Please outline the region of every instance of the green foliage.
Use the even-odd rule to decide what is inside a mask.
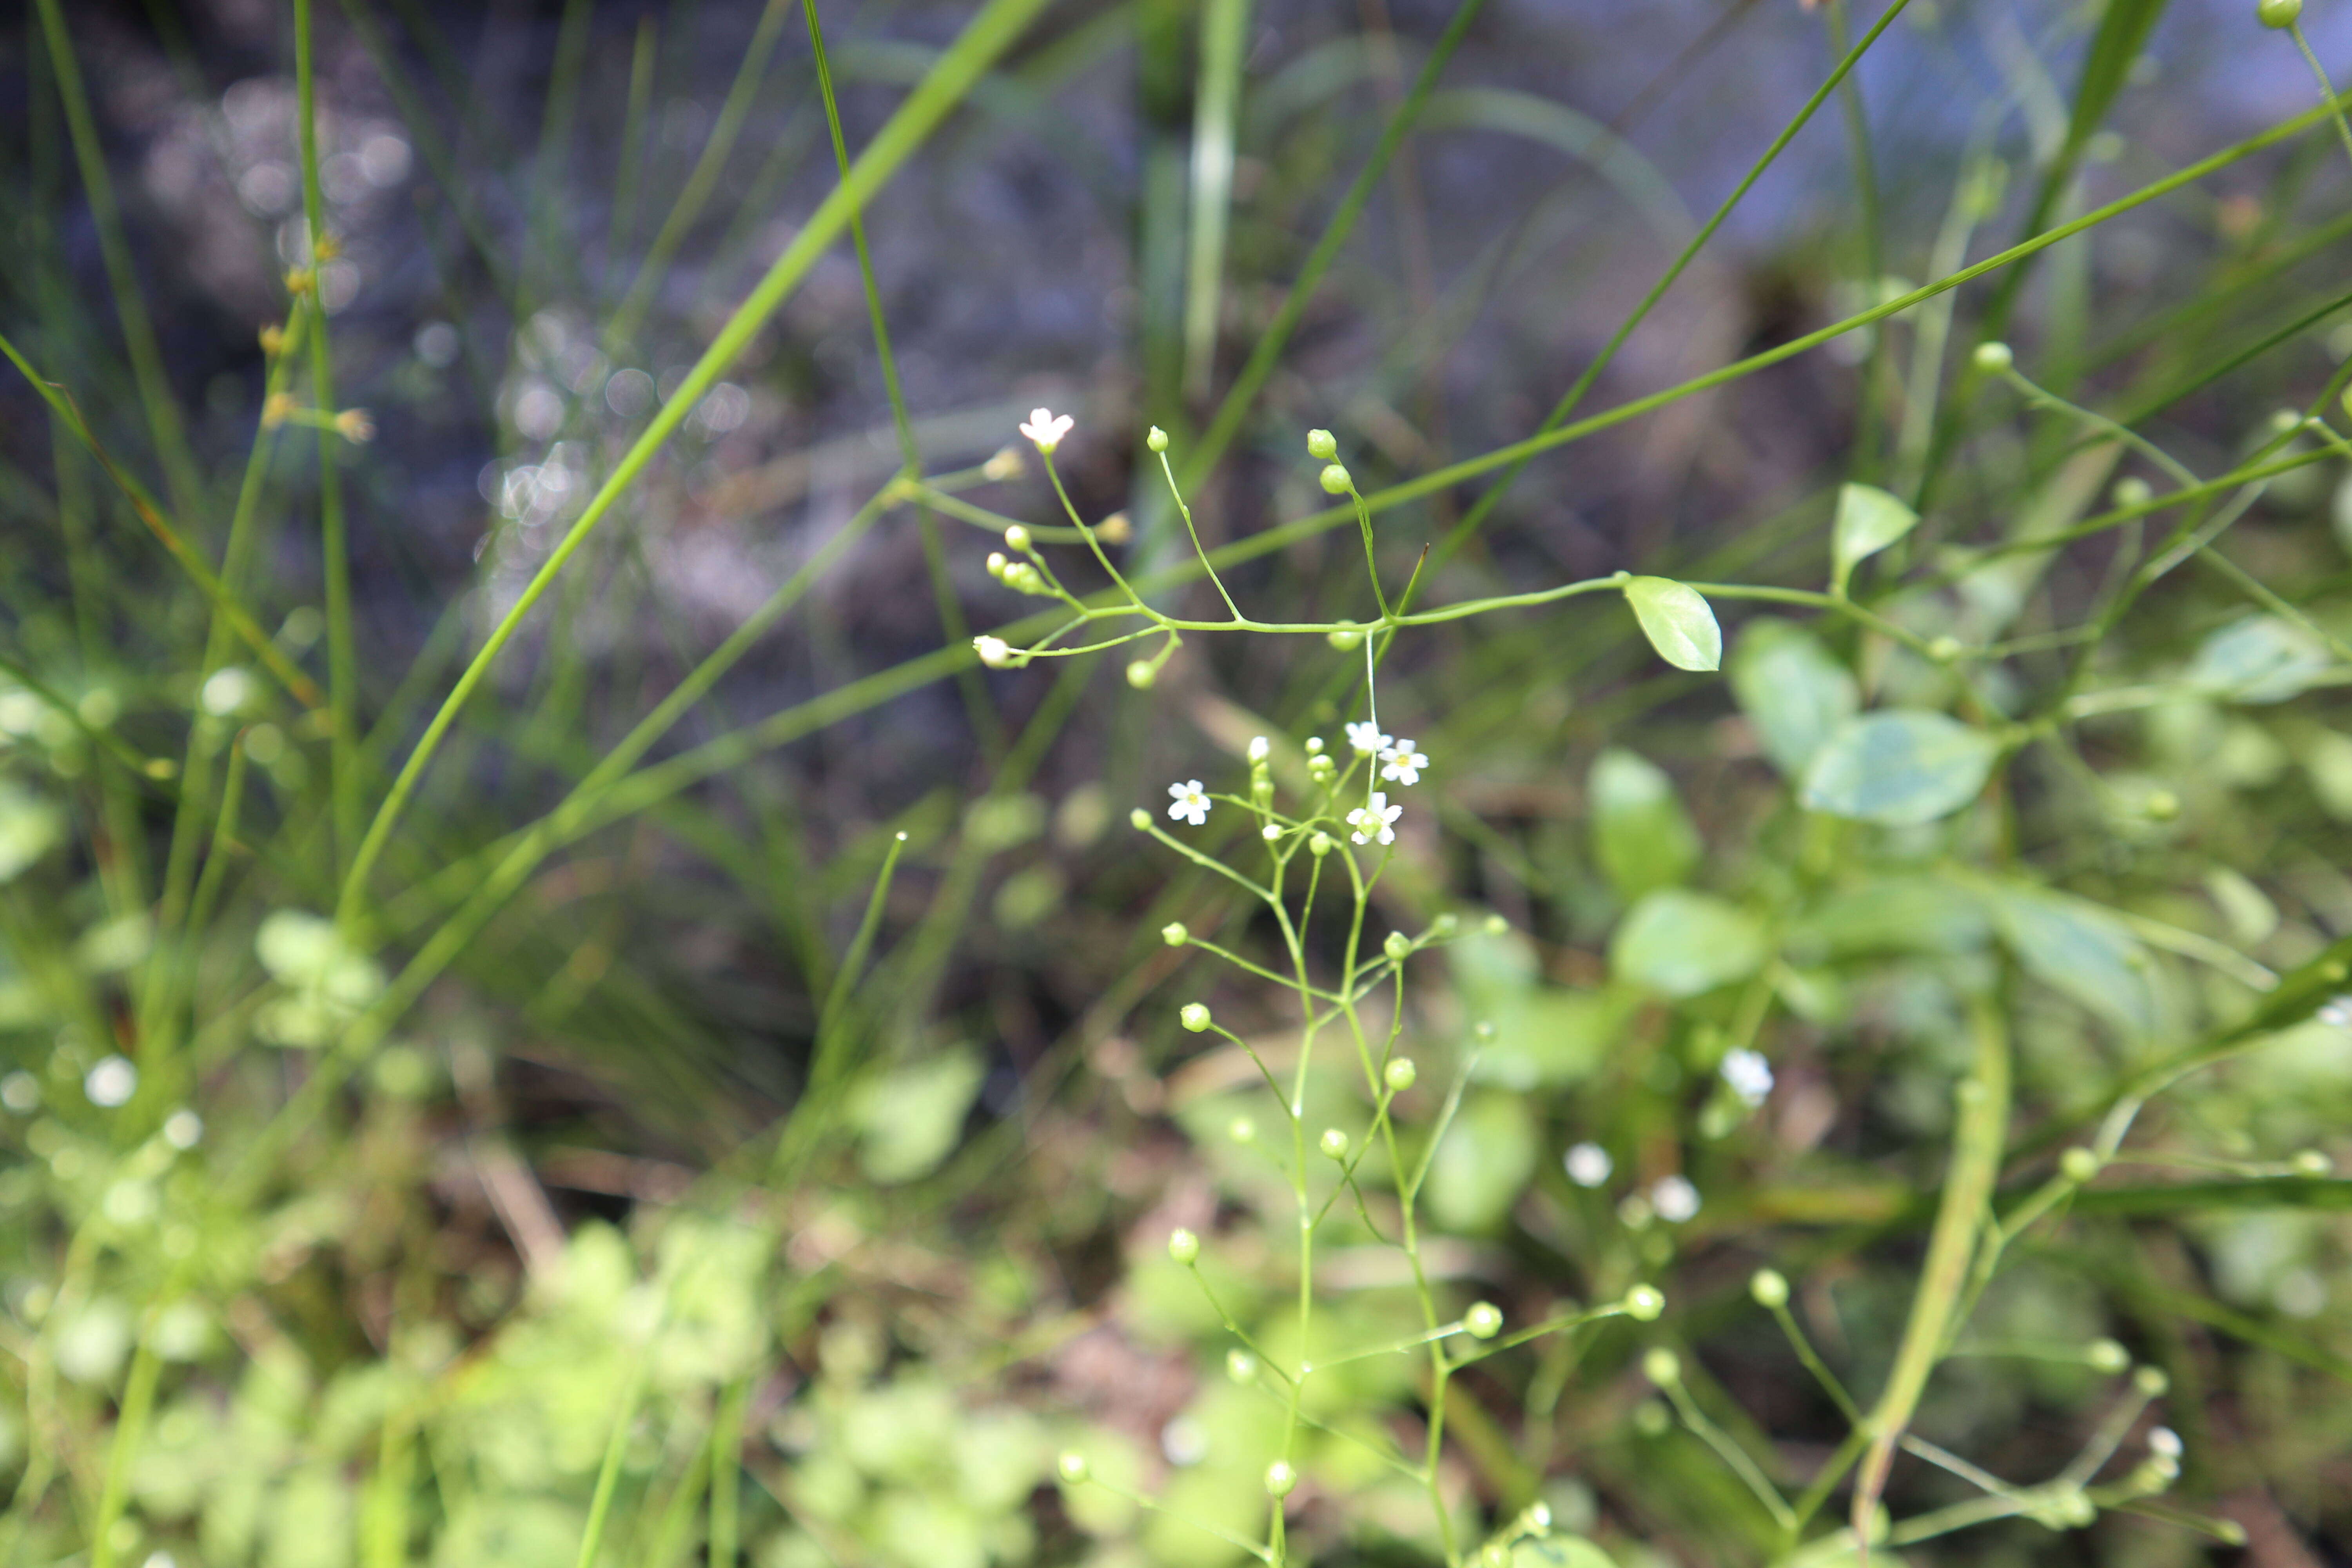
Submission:
[[[2340,205],[2352,129],[2293,5],[2216,20],[2242,58],[2315,73],[2317,99],[2178,167],[2161,0],[2115,0],[2008,26],[1957,158],[1861,64],[1895,29],[1908,70],[1981,85],[1969,6],[1774,14],[1837,59],[1704,224],[1683,214],[1636,121],[1454,79],[1519,23],[1465,0],[1427,40],[1406,16],[1257,26],[1240,0],[1097,13],[993,0],[919,47],[786,5],[648,10],[625,51],[586,0],[555,24],[535,145],[511,148],[425,7],[291,4],[286,89],[257,77],[140,165],[158,208],[188,145],[274,137],[208,218],[266,258],[263,354],[183,410],[160,305],[187,268],[115,190],[120,73],[79,11],[44,0],[28,21],[3,350],[24,383],[0,455],[0,507],[24,535],[0,581],[0,1561],[190,1568],[1422,1563],[1538,1568],[1927,1561],[1948,1534],[2004,1561],[2169,1561],[2154,1521],[2231,1539],[2213,1500],[2264,1493],[2340,1545],[2347,1373],[2352,775]],[[1129,289],[1087,237],[988,312],[1003,363],[957,343],[952,291],[908,310],[896,253],[1021,197],[1083,195],[1138,235]],[[1617,354],[1698,261],[1738,268],[1749,353],[1580,416],[1582,399],[1664,362]],[[1832,95],[1846,109],[1853,195],[1813,236],[1709,247]],[[1478,236],[1443,177],[1468,132],[1571,161],[1567,184]],[[472,570],[442,571],[427,468],[467,418],[499,436]],[[424,166],[400,238],[342,231],[374,134]],[[435,278],[446,353],[344,305],[393,273]],[[1504,342],[1593,354],[1531,434]],[[1540,505],[1514,485],[1545,454],[1668,410],[1634,464],[1591,441]],[[1047,320],[1079,295],[1134,363],[1059,361]],[[715,117],[682,89],[710,26],[750,25]],[[1087,84],[1133,70],[1136,182]],[[837,64],[881,117],[845,123],[821,20],[857,29]],[[1735,8],[1658,80],[1666,89],[1769,8]],[[1076,416],[971,395],[1037,376]],[[577,172],[605,141],[623,151],[613,191]],[[999,142],[1048,153],[1012,181]]]

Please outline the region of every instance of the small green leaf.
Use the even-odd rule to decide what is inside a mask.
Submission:
[[[2010,889],[2000,891],[1992,906],[2002,936],[2021,963],[2039,979],[2133,1036],[2144,1036],[2155,1030],[2158,1007],[2151,957],[2118,918],[2096,904],[2038,889]]]
[[[1588,789],[1596,856],[1622,897],[1631,900],[1656,889],[1682,882],[1697,861],[1701,848],[1699,837],[1665,773],[1633,752],[1613,748],[1602,752],[1592,765]]]
[[[1476,1232],[1489,1229],[1503,1219],[1532,1174],[1540,1153],[1531,1101],[1521,1093],[1486,1092],[1473,1096],[1463,1107],[1439,1145],[1431,1167],[1426,1201],[1431,1214],[1450,1230]]]
[[[1616,977],[1667,997],[1695,996],[1752,974],[1769,955],[1761,923],[1734,904],[1709,894],[1670,889],[1653,893],[1637,904],[1620,926],[1611,945],[1611,966]]]
[[[1578,1535],[1550,1534],[1520,1541],[1511,1549],[1510,1568],[1617,1568],[1614,1561],[1600,1546]]]
[[[1808,808],[1843,817],[1887,826],[1912,826],[1933,821],[1960,809],[1980,791],[2000,752],[1991,737],[1938,712],[1915,710],[1886,710],[1849,719],[1830,736],[1805,772],[1800,798]]]
[[[2209,636],[2200,645],[2185,676],[2190,685],[2228,700],[2249,705],[2283,702],[2309,689],[2331,672],[2334,663],[2326,647],[2305,631],[2273,616],[2252,615],[2235,621]]]
[[[1896,542],[1918,524],[1918,513],[1895,496],[1876,487],[1849,483],[1841,489],[1833,526],[1833,591],[1843,594],[1855,564]]]
[[[1786,777],[1797,778],[1834,728],[1860,709],[1859,690],[1853,676],[1812,634],[1787,620],[1764,616],[1744,626],[1727,670],[1735,698],[1755,726],[1766,752]]]
[[[955,1048],[862,1082],[853,1095],[848,1115],[861,1135],[861,1163],[868,1178],[885,1184],[917,1179],[930,1173],[954,1148],[986,1071],[977,1055],[967,1049]]]
[[[1622,587],[1652,646],[1667,663],[1686,670],[1712,671],[1720,666],[1722,648],[1721,632],[1710,607],[1698,592],[1673,580],[1652,576],[1633,576]]]

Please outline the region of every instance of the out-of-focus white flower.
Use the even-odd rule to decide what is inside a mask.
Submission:
[[[1701,1198],[1694,1184],[1679,1174],[1673,1174],[1662,1178],[1653,1185],[1650,1194],[1651,1205],[1658,1217],[1669,1223],[1685,1223],[1694,1217],[1700,1208]]]
[[[1213,805],[1200,781],[1192,780],[1179,784],[1171,784],[1168,788],[1172,800],[1169,811],[1170,817],[1184,819],[1196,827],[1202,825]]]
[[[109,1055],[90,1068],[84,1079],[84,1093],[91,1104],[107,1109],[117,1108],[128,1102],[135,1092],[139,1079],[138,1069],[131,1061],[120,1055]]]
[[[1270,742],[1268,737],[1261,735],[1252,739],[1247,749],[1247,759],[1254,763],[1265,762],[1270,757]]]
[[[1268,823],[1262,828],[1262,836],[1267,842],[1276,842],[1283,837],[1284,829],[1279,824]]]
[[[1411,739],[1398,739],[1380,752],[1379,755],[1385,764],[1380,773],[1382,778],[1408,786],[1417,784],[1421,770],[1429,763],[1428,754],[1420,751]]]
[[[1722,1079],[1737,1097],[1751,1109],[1761,1106],[1769,1097],[1774,1085],[1774,1076],[1769,1062],[1760,1053],[1746,1047],[1735,1047],[1727,1053],[1718,1068]]]
[[[1613,1170],[1613,1161],[1607,1152],[1596,1143],[1582,1141],[1570,1148],[1563,1157],[1563,1167],[1570,1180],[1586,1188],[1598,1188],[1609,1179]]]
[[[1377,753],[1391,743],[1391,738],[1380,731],[1376,723],[1369,721],[1349,722],[1344,727],[1350,746],[1358,754],[1370,756]]]
[[[1012,651],[1009,644],[1003,639],[989,635],[973,637],[973,647],[982,662],[991,668],[1004,668],[1011,660]]]
[[[1034,408],[1029,420],[1019,426],[1021,433],[1031,440],[1042,454],[1050,456],[1055,449],[1060,440],[1069,434],[1074,425],[1074,418],[1066,415],[1056,416],[1045,407]]]
[[[1393,844],[1395,837],[1393,825],[1402,814],[1402,805],[1388,805],[1384,792],[1375,792],[1370,795],[1367,805],[1349,813],[1347,822],[1355,830],[1350,837],[1357,845],[1365,845],[1376,841],[1382,845]]]

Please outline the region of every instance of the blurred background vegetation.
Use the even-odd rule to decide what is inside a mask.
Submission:
[[[1472,1541],[1534,1502],[1626,1566],[1772,1560],[1776,1521],[1639,1375],[1645,1346],[1679,1345],[1690,1396],[1793,1496],[1850,1429],[1747,1288],[1771,1263],[1822,1356],[1861,1397],[1887,1380],[1949,1154],[1972,998],[1995,997],[2016,1079],[1998,1207],[2064,1188],[2009,1250],[1915,1425],[1979,1478],[1906,1455],[1885,1493],[1898,1519],[2056,1474],[2120,1412],[2126,1468],[2158,1420],[2185,1440],[2172,1492],[2082,1521],[2034,1510],[1901,1550],[1918,1564],[2352,1561],[2351,1042],[2326,965],[2352,927],[2351,568],[2345,466],[2292,416],[2334,410],[2351,346],[2347,163],[2309,67],[2247,0],[1909,0],[1782,152],[1767,150],[1884,10],[1843,0],[1057,0],[1021,20],[846,230],[810,12],[780,0],[39,0],[0,25],[0,328],[23,358],[0,409],[0,1560],[37,1565],[1229,1563],[1238,1548],[1100,1488],[1055,1488],[1054,1455],[1246,1535],[1278,1408],[1223,1374],[1229,1338],[1162,1242],[1190,1226],[1229,1310],[1254,1323],[1286,1294],[1284,1191],[1236,1121],[1273,1122],[1246,1058],[1176,1030],[1181,1001],[1270,1037],[1282,1007],[1160,941],[1169,920],[1251,951],[1268,934],[1214,878],[1138,851],[1124,821],[1174,778],[1234,776],[1253,734],[1338,737],[1357,664],[1315,640],[1193,640],[1147,692],[1095,660],[983,672],[967,645],[1017,609],[982,567],[1002,519],[1059,521],[1015,423],[1041,403],[1077,420],[1058,458],[1076,504],[1171,605],[1201,592],[1140,433],[1162,425],[1227,584],[1268,618],[1362,614],[1356,542],[1321,518],[1305,431],[1337,430],[1399,582],[1428,546],[1432,604],[1631,570],[1818,591],[1840,483],[1884,486],[1927,519],[1854,586],[1910,642],[1808,607],[1723,600],[1728,679],[1663,668],[1613,597],[1416,631],[1384,666],[1381,718],[1436,757],[1381,897],[1391,925],[1498,913],[1508,929],[1416,961],[1420,1127],[1465,1082],[1431,1176],[1441,1288],[1526,1321],[1655,1280],[1667,1317],[1511,1350],[1454,1384],[1441,1479]],[[1433,1561],[1430,1523],[1360,1437],[1414,1447],[1426,1415],[1416,1363],[1370,1358],[1337,1381],[1293,1507],[1291,1551],[1332,1561]],[[1581,375],[1594,414],[1791,343],[2301,115],[2302,129],[1984,279],[1516,466],[1414,482],[1533,434]],[[822,8],[844,153],[854,159],[955,51],[974,7],[872,1]],[[1827,738],[1862,707],[1998,734],[2003,767],[1928,809],[1866,784],[1798,795]],[[661,409],[685,416],[488,669],[364,878],[349,878],[365,827],[460,675]],[[2135,510],[2167,463],[1973,368],[1991,337],[2047,392],[2119,419],[2197,477],[2273,464],[2215,497],[2193,566],[2140,581],[2189,511]],[[1330,1332],[1375,1344],[1418,1327],[1362,1236],[1329,1257]],[[732,310],[805,233],[824,246],[714,384],[680,390]],[[2121,1096],[2227,1056],[2151,1104],[2087,1182],[2052,1175]],[[1620,347],[1612,339],[1727,199],[1728,216]],[[2315,3],[2304,32],[2341,79],[2352,25]],[[1770,1060],[1760,1105],[1717,1072],[1735,1044]],[[2137,1362],[2170,1384],[2145,1415],[2116,1371]],[[1339,1062],[1317,1099],[1360,1109]],[[718,679],[659,707],[718,648]]]

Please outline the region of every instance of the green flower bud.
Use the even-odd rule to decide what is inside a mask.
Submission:
[[[1171,921],[1162,929],[1161,935],[1164,942],[1171,947],[1182,947],[1189,940],[1189,930],[1181,921]]]
[[[1333,847],[1333,840],[1325,834],[1318,831],[1310,837],[1307,847],[1311,854],[1318,859],[1328,855]]]
[[[1327,641],[1330,647],[1340,651],[1351,651],[1360,645],[1362,633],[1350,629],[1337,629],[1327,634]]]
[[[1196,1234],[1186,1228],[1179,1227],[1171,1232],[1168,1243],[1168,1251],[1171,1259],[1179,1265],[1189,1267],[1196,1261],[1201,1250],[1201,1243]]]
[[[1194,1002],[1184,1005],[1180,1013],[1180,1020],[1183,1027],[1191,1032],[1198,1033],[1205,1031],[1210,1026],[1212,1021],[1211,1011],[1202,1004]]]
[[[1310,429],[1307,436],[1307,450],[1312,458],[1328,463],[1336,458],[1337,445],[1333,434],[1325,428]]]
[[[1787,1279],[1778,1271],[1768,1268],[1757,1271],[1750,1279],[1750,1295],[1758,1304],[1769,1310],[1777,1310],[1785,1305],[1790,1298],[1790,1289]]]
[[[1626,1315],[1639,1321],[1652,1321],[1660,1317],[1666,1304],[1663,1294],[1651,1285],[1637,1285],[1627,1291],[1620,1303]]]
[[[1462,1321],[1465,1331],[1474,1338],[1484,1341],[1495,1338],[1503,1327],[1505,1319],[1502,1310],[1492,1303],[1481,1301],[1473,1305],[1465,1313]]]
[[[1286,1498],[1296,1487],[1297,1478],[1295,1470],[1287,1462],[1276,1460],[1266,1468],[1264,1480],[1265,1489],[1269,1495],[1277,1499]]]
[[[1057,1460],[1057,1470],[1064,1483],[1075,1486],[1085,1483],[1090,1476],[1090,1467],[1085,1456],[1074,1450],[1062,1452]]]
[[[1321,487],[1327,493],[1337,496],[1348,493],[1352,488],[1351,477],[1344,467],[1337,463],[1330,463],[1322,469],[1318,479]]]
[[[2085,1363],[2095,1370],[2110,1374],[2121,1373],[2130,1366],[2129,1352],[2121,1343],[2110,1338],[2103,1338],[2092,1342],[2085,1349]]]
[[[1391,962],[1401,962],[1412,952],[1412,942],[1402,931],[1391,931],[1383,942],[1383,952]]]
[[[2013,365],[2013,352],[2008,344],[1999,342],[1988,342],[1978,346],[1973,353],[1973,362],[1977,371],[1993,375],[2007,371]]]
[[[1450,911],[1440,914],[1433,922],[1430,934],[1441,940],[1450,938],[1457,931],[1459,925],[1458,916]]]
[[[1644,1436],[1654,1438],[1663,1436],[1673,1427],[1672,1411],[1663,1403],[1655,1399],[1645,1400],[1634,1409],[1632,1419],[1637,1432]]]
[[[2130,476],[2117,481],[2111,491],[2111,498],[2115,505],[2120,508],[2127,508],[2144,505],[2153,498],[2153,491],[2147,481],[2137,476]]]
[[[1646,1379],[1662,1389],[1674,1386],[1681,1381],[1679,1359],[1675,1352],[1663,1347],[1654,1347],[1645,1352],[1643,1361],[1643,1371]]]
[[[1483,928],[1486,935],[1498,936],[1507,933],[1509,927],[1507,920],[1499,913],[1490,913],[1483,923]]]
[[[2290,1164],[2296,1174],[2313,1178],[2323,1178],[2332,1173],[2333,1168],[2332,1161],[2326,1153],[2315,1148],[2299,1152],[2291,1158]]]
[[[2161,1369],[2152,1365],[2142,1365],[2133,1373],[2133,1385],[2137,1392],[2150,1399],[2162,1396],[2169,1388],[2169,1376]]]
[[[2099,1173],[2102,1163],[2095,1152],[2086,1147],[2078,1146],[2066,1150],[2059,1161],[2060,1171],[2066,1180],[2078,1184],[2088,1183]]]
[[[1031,547],[1032,538],[1030,531],[1025,526],[1016,523],[1008,527],[1004,531],[1004,542],[1008,549],[1015,552],[1024,552]]]
[[[1151,825],[1151,819],[1149,813],[1139,806],[1131,811],[1129,819],[1132,827],[1139,832],[1148,830]]]
[[[2257,18],[2264,26],[2277,30],[2284,30],[2294,26],[2299,19],[2302,9],[2302,0],[2258,0],[2256,10]]]
[[[1001,552],[992,552],[986,557],[986,568],[992,578],[1002,580],[1010,564],[1007,557]]]
[[[1344,1159],[1349,1150],[1349,1141],[1348,1134],[1338,1128],[1328,1128],[1319,1135],[1318,1147],[1323,1154],[1336,1161]]]
[[[1139,689],[1149,689],[1155,684],[1158,671],[1155,666],[1146,660],[1136,660],[1128,665],[1125,672],[1128,682],[1132,688]]]
[[[1391,1093],[1402,1093],[1412,1088],[1417,1078],[1417,1068],[1411,1058],[1395,1058],[1389,1062],[1383,1071],[1383,1079]]]
[[[1149,428],[1146,438],[1146,446],[1152,453],[1163,453],[1168,449],[1169,438],[1165,431],[1155,425]]]

